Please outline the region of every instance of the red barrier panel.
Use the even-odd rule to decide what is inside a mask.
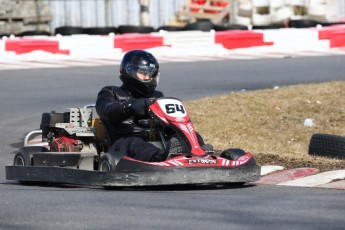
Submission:
[[[345,47],[345,30],[341,30],[343,31],[339,31],[333,32],[332,37],[330,39],[330,46],[331,48],[338,47]]]
[[[144,34],[125,34],[123,35],[118,35],[114,37],[114,48],[121,48],[124,52],[127,51],[135,49],[146,49],[156,47],[163,46],[163,37],[159,36],[155,36]]]
[[[250,31],[236,30],[232,30],[230,31],[216,32],[215,41],[217,43],[222,44],[224,48],[230,49],[243,48],[257,46],[262,46],[273,45],[273,42],[264,42],[263,39],[263,34],[261,33],[254,32]]]
[[[345,31],[345,26],[338,25],[338,26],[336,25],[334,26],[327,27],[320,29],[318,29],[318,36],[320,40],[327,39],[331,39],[331,38],[333,35],[333,33],[341,31]]]
[[[40,39],[19,39],[17,40],[6,40],[5,45],[5,50],[8,51],[13,51],[17,54],[29,53],[36,50],[40,50],[55,54],[64,54],[69,55],[70,51],[68,50],[60,50],[59,47],[59,42],[57,41],[48,40]]]

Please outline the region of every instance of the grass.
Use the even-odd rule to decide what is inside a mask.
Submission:
[[[211,143],[215,149],[241,148],[252,153],[260,165],[281,165],[287,168],[312,167],[325,171],[345,168],[345,160],[340,160],[308,155],[308,146],[313,133],[325,133],[345,136],[345,81],[300,85],[265,90],[241,92],[234,92],[218,97],[210,97],[194,101],[189,101],[184,103],[197,131],[201,133],[207,143]],[[304,121],[307,117],[313,119],[314,126],[310,127],[304,126]]]

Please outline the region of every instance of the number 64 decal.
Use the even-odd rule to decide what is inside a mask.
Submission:
[[[169,114],[175,113],[177,111],[182,113],[185,114],[185,110],[183,106],[184,105],[178,104],[167,104],[165,105],[166,111],[166,113]]]

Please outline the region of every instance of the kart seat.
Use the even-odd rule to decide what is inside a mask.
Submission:
[[[110,132],[111,127],[109,127],[109,124],[103,120],[100,119],[101,123],[102,123],[103,131],[103,139],[102,137],[104,148],[105,146],[105,152],[112,146],[115,141],[112,137],[111,134],[111,130]]]

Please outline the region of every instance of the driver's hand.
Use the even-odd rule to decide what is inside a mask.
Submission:
[[[141,98],[137,99],[134,99],[131,104],[131,107],[136,115],[141,116],[143,116],[148,113],[148,108],[154,101],[153,99],[147,98]]]

